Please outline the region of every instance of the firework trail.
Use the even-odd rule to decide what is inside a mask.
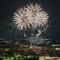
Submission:
[[[46,25],[48,21],[48,17],[49,17],[47,13],[47,12],[44,11],[41,7],[41,6],[36,3],[37,4],[32,4],[25,6],[27,7],[20,8],[14,13],[13,20],[16,26],[16,28],[21,29],[19,30],[24,30],[32,28],[35,29],[38,27],[36,26],[40,27],[40,26],[44,27],[44,25],[46,29],[47,26]]]

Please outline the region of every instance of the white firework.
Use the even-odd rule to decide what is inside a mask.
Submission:
[[[36,3],[37,4],[32,4],[25,6],[27,7],[20,8],[15,12],[13,18],[14,16],[14,21],[18,29],[23,30],[25,30],[29,28],[29,29],[32,28],[34,29],[38,27],[36,26],[40,27],[41,25],[43,27],[48,21],[48,16],[47,12],[44,11],[41,7],[41,6]]]

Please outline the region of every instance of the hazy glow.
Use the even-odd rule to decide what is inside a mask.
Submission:
[[[23,30],[25,30],[29,28],[29,29],[32,28],[34,29],[37,28],[38,25],[39,27],[42,26],[43,27],[48,21],[48,16],[47,12],[44,11],[41,7],[41,6],[36,3],[35,5],[31,4],[26,6],[27,7],[19,8],[14,14],[14,21],[18,29]]]

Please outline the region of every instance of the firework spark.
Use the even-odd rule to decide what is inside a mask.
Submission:
[[[25,6],[27,7],[19,8],[14,14],[14,21],[18,29],[23,30],[24,30],[32,28],[34,29],[38,27],[36,26],[40,27],[41,25],[43,27],[48,21],[48,16],[47,12],[44,11],[41,7],[41,6],[36,3],[37,4],[32,4]]]

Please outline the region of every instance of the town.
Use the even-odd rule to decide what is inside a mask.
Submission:
[[[60,57],[60,44],[52,44],[52,41],[48,40],[45,41],[45,40],[39,44],[37,45],[32,44],[27,40],[14,40],[10,41],[12,40],[8,41],[4,40],[0,40],[0,55],[1,59],[4,60],[1,58],[4,58],[4,56],[31,56],[29,55],[37,57],[34,59],[33,60],[37,59],[35,60],[38,60],[42,58],[39,56],[43,56],[55,57],[54,60],[56,58],[57,60],[57,57]],[[43,58],[44,58],[45,57],[43,57]],[[48,58],[49,57],[47,57],[47,58]],[[7,59],[6,58],[6,60],[7,60]],[[10,60],[11,60],[11,59],[10,58]],[[21,60],[21,59],[20,58],[20,60]],[[23,60],[23,59],[22,58],[22,60]],[[31,60],[31,59],[30,58],[30,60]]]

